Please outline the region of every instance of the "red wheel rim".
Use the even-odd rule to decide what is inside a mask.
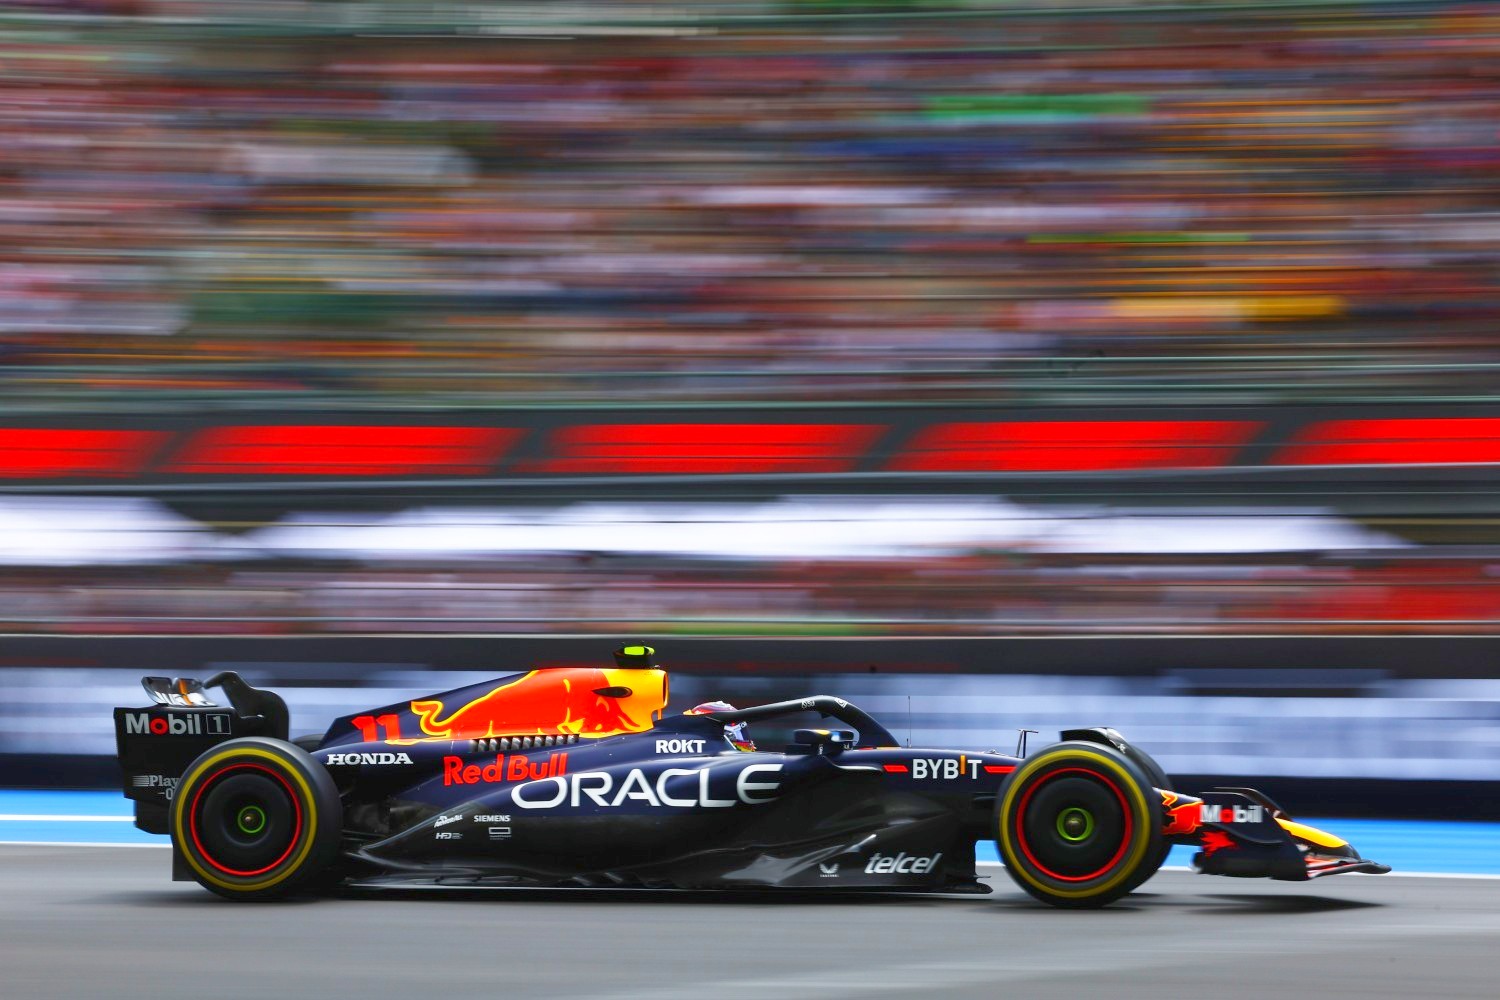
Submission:
[[[222,769],[203,782],[195,793],[189,811],[189,830],[192,841],[200,856],[214,868],[228,875],[239,877],[253,877],[275,869],[290,855],[302,836],[302,814],[299,799],[284,776],[265,766],[251,763],[239,763]],[[294,808],[294,831],[285,851],[270,864],[258,869],[246,871],[231,868],[215,860],[204,847],[199,837],[197,824],[198,806],[205,791],[216,782],[233,771],[246,769],[257,770],[272,776],[287,792]]]
[[[1111,779],[1092,770],[1074,767],[1058,769],[1045,775],[1028,789],[1023,795],[1015,816],[1015,830],[1017,842],[1026,860],[1041,873],[1056,880],[1070,882],[1086,882],[1100,877],[1110,871],[1125,854],[1133,834],[1133,820],[1123,792]],[[1027,842],[1024,822],[1025,812],[1033,794],[1050,779],[1069,773],[1079,773],[1104,784],[1115,796],[1121,806],[1124,828],[1119,847],[1109,861],[1094,872],[1076,876],[1065,875],[1053,871],[1038,861]]]

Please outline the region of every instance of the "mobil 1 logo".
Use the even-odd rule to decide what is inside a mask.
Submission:
[[[126,712],[123,717],[125,735],[180,736],[226,736],[232,734],[231,714],[212,712]]]

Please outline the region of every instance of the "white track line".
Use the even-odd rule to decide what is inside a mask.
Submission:
[[[171,843],[139,842],[128,843],[118,842],[32,841],[16,841],[0,840],[0,847],[18,846],[35,847],[78,847],[101,848],[171,848]]]
[[[133,816],[107,815],[34,814],[33,814],[0,814],[0,822],[8,821],[21,822],[133,822]]]

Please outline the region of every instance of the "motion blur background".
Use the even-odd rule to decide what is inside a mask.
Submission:
[[[1253,776],[1327,811],[1426,810],[1441,779],[1445,816],[1500,810],[1500,392],[1500,10],[1488,3],[832,0],[563,3],[240,0],[37,0],[0,5],[0,628],[0,757],[8,784],[110,783],[108,706],[140,702],[138,675],[235,669],[288,692],[302,730],[353,708],[534,665],[604,661],[620,636],[654,641],[681,696],[755,701],[818,687],[853,698],[929,743],[1010,747],[1010,727],[1114,724],[1180,774]]]

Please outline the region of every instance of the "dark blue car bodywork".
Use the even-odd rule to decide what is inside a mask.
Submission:
[[[156,706],[114,712],[126,793],[136,804],[137,826],[174,837],[174,874],[234,898],[262,898],[328,882],[677,888],[829,888],[956,892],[988,892],[975,871],[975,844],[994,838],[1012,878],[1036,897],[1059,906],[1100,906],[1134,888],[1158,868],[1172,842],[1199,846],[1194,865],[1208,874],[1300,880],[1351,871],[1384,872],[1337,838],[1296,822],[1254,789],[1220,789],[1194,797],[1177,792],[1152,759],[1108,728],[1065,731],[1061,742],[1036,753],[906,748],[872,717],[838,697],[819,696],[751,708],[657,717],[667,698],[664,673],[648,718],[632,731],[585,734],[572,724],[470,739],[435,735],[476,705],[495,711],[497,695],[535,681],[538,671],[339,718],[323,736],[288,740],[285,702],[229,673],[209,680],[230,694],[229,710],[207,701],[197,681],[147,677]],[[752,722],[759,733],[784,731],[771,723],[799,718],[835,721],[837,727],[794,730],[783,745],[744,750],[726,739],[726,726]],[[629,698],[630,688],[598,687],[603,698]]]

